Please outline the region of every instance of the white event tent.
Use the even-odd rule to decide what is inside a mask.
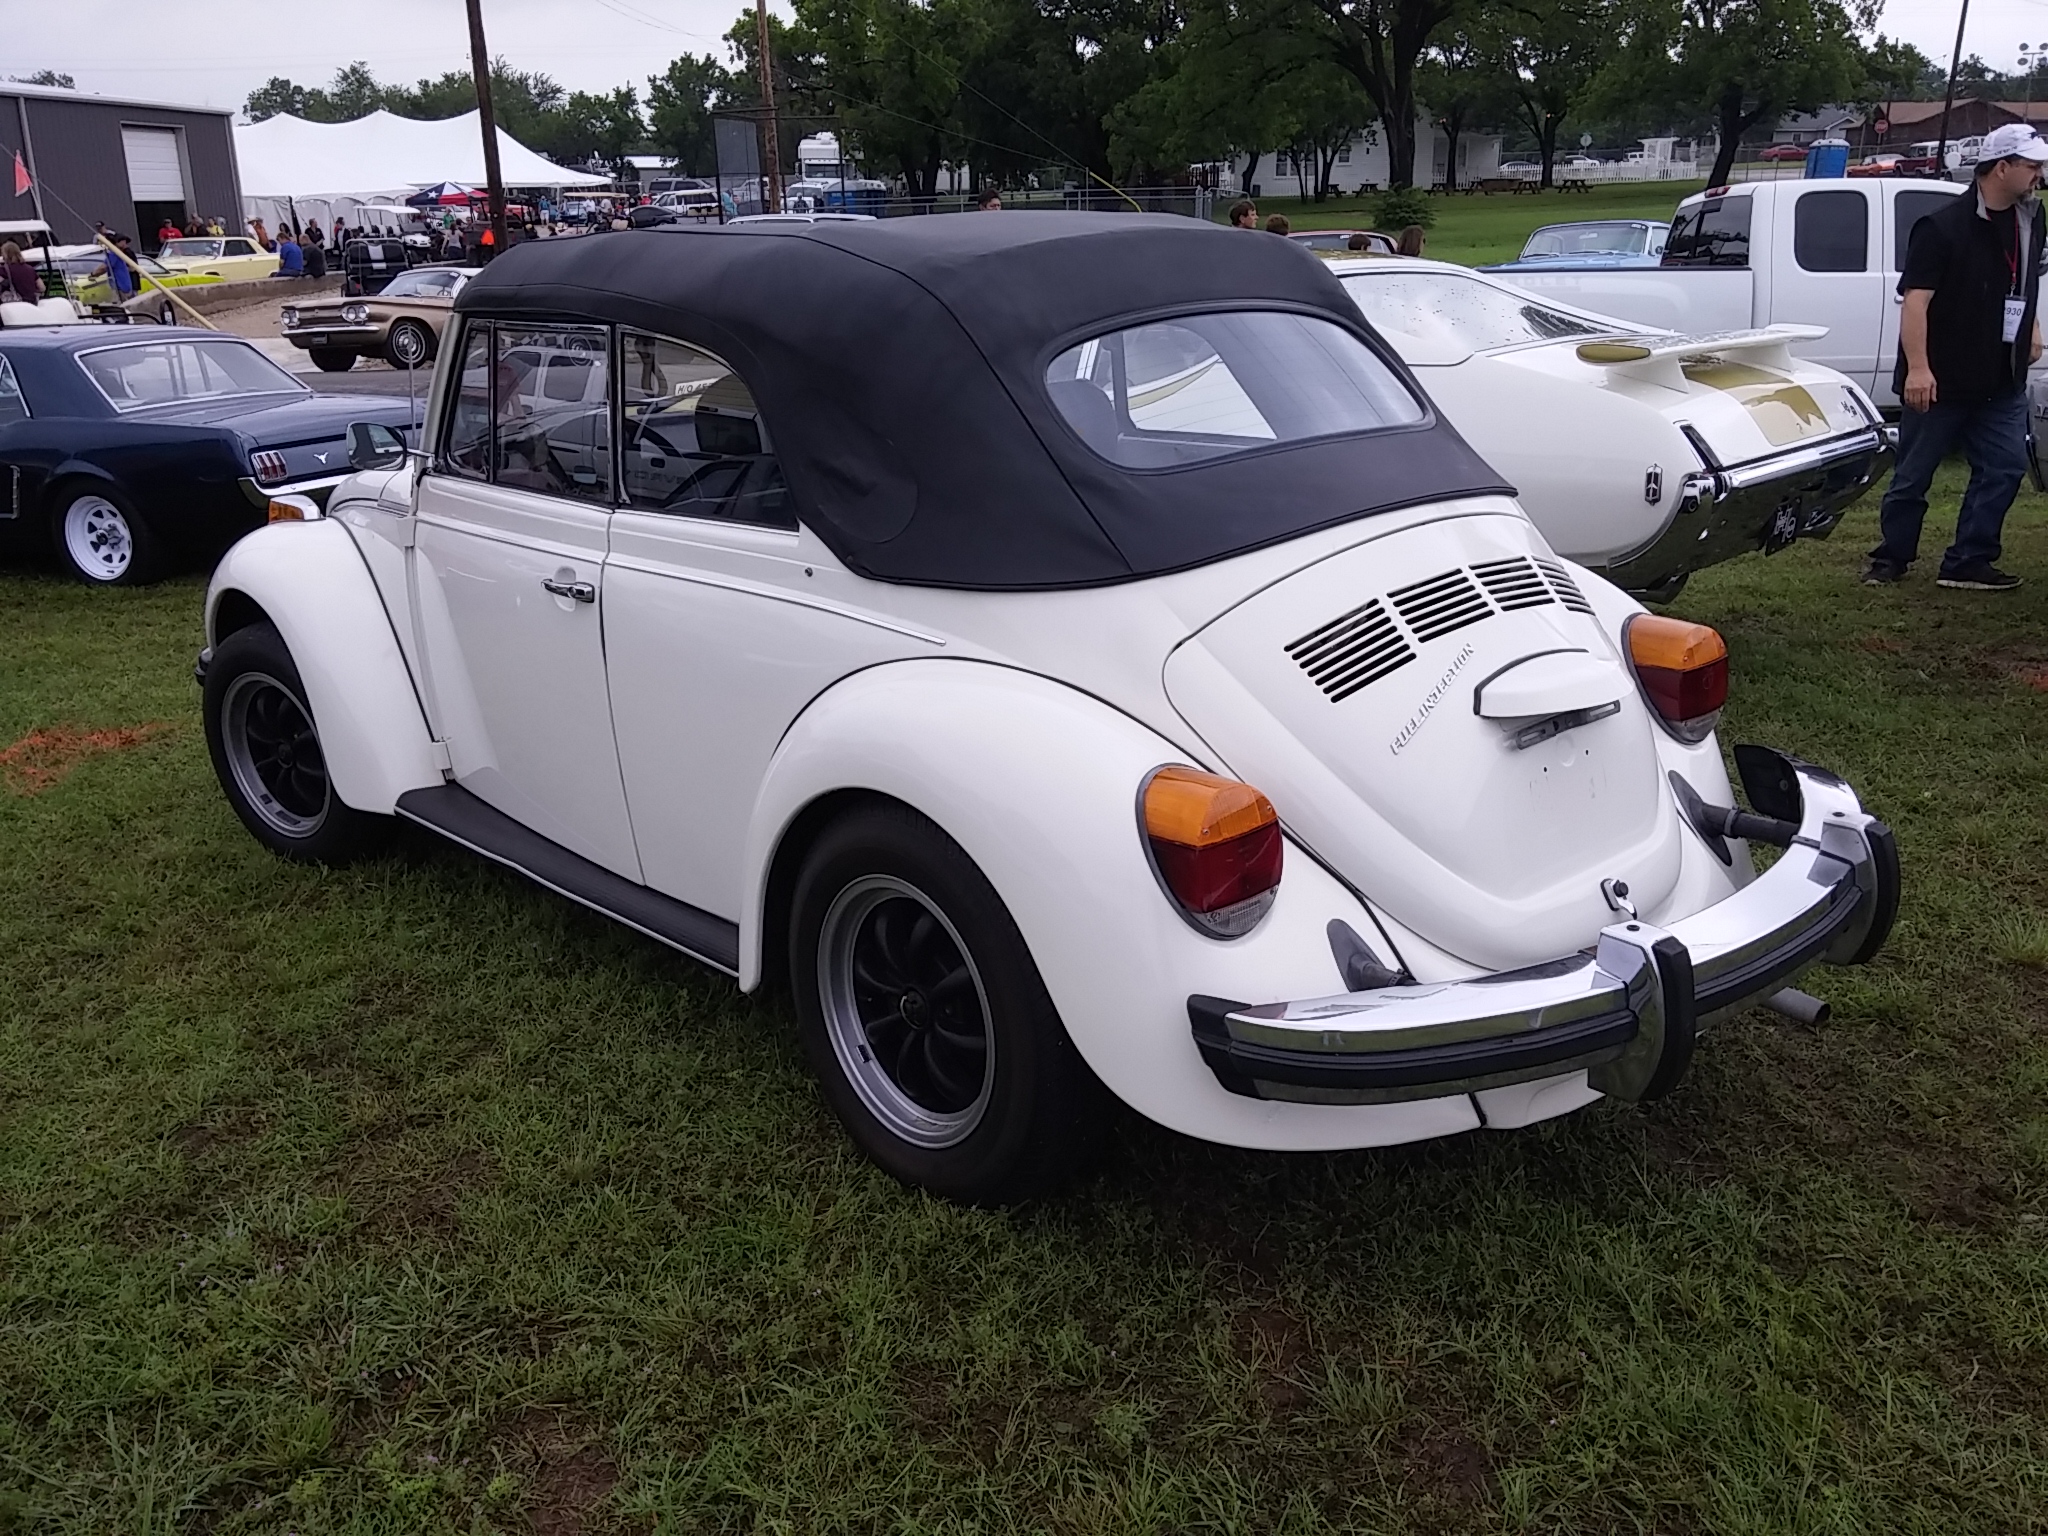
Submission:
[[[263,218],[271,228],[286,219],[356,222],[354,214],[362,205],[399,203],[419,189],[447,181],[478,188],[486,183],[478,112],[440,120],[411,120],[380,110],[348,123],[313,123],[285,114],[233,128],[246,216]],[[606,184],[606,178],[560,167],[497,130],[502,180],[507,187],[558,189]]]

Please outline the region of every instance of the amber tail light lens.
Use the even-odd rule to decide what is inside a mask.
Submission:
[[[1729,692],[1729,658],[1723,637],[1708,626],[1659,615],[1639,614],[1629,620],[1623,633],[1630,661],[1643,693],[1669,732],[1682,741],[1698,742],[1714,729]]]
[[[1216,937],[1238,937],[1255,927],[1275,901],[1283,863],[1282,834],[1272,802],[1251,786],[1185,766],[1173,765],[1157,769],[1146,781],[1140,795],[1141,819],[1153,865],[1163,886],[1190,923]]]

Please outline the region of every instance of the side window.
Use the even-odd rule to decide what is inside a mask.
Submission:
[[[256,249],[252,241],[242,239],[233,239],[226,242],[226,254],[232,256],[247,256],[256,254]]]
[[[442,450],[443,465],[453,473],[477,480],[488,479],[491,412],[489,393],[491,329],[487,324],[472,323],[465,329],[461,368]]]
[[[499,323],[495,328],[496,358],[492,372],[493,480],[501,485],[608,504],[611,498],[608,337],[602,328],[558,327],[532,329]]]
[[[1794,260],[1800,268],[1810,272],[1862,272],[1869,269],[1869,203],[1862,192],[1844,189],[1803,193],[1794,206]]]
[[[1682,212],[1672,225],[1662,259],[1662,266],[1707,266],[1748,267],[1752,199],[1745,195],[1708,199],[1699,206]]]
[[[1894,208],[1895,235],[1893,258],[1893,270],[1904,271],[1912,231],[1923,218],[1937,211],[1956,194],[1915,191],[1901,191],[1896,197]]]
[[[798,523],[767,428],[747,387],[733,370],[710,354],[672,340],[626,331],[621,333],[622,411],[621,469],[624,503],[641,510],[791,529]]]
[[[0,427],[28,419],[31,414],[10,363],[4,355],[0,355]]]

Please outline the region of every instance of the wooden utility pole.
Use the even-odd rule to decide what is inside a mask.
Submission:
[[[1945,157],[1948,141],[1950,117],[1956,90],[1956,79],[1968,10],[1968,0],[1961,0],[1958,25],[1941,119],[1935,160],[1934,173],[1937,179],[1947,180]]]
[[[501,172],[490,77],[490,63],[485,41],[480,0],[467,0],[467,8],[473,69],[483,144],[490,226],[493,237],[493,258],[503,253],[508,243],[505,209],[505,195]]]
[[[756,0],[760,87],[763,110],[762,150],[766,160],[767,204],[766,212],[781,212],[783,197],[773,80],[772,44],[766,0]]]

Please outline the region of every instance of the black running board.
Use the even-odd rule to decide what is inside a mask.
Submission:
[[[628,880],[530,830],[460,786],[447,784],[407,791],[396,799],[397,814],[522,874],[541,885],[733,976],[738,974],[739,932],[736,924]]]

